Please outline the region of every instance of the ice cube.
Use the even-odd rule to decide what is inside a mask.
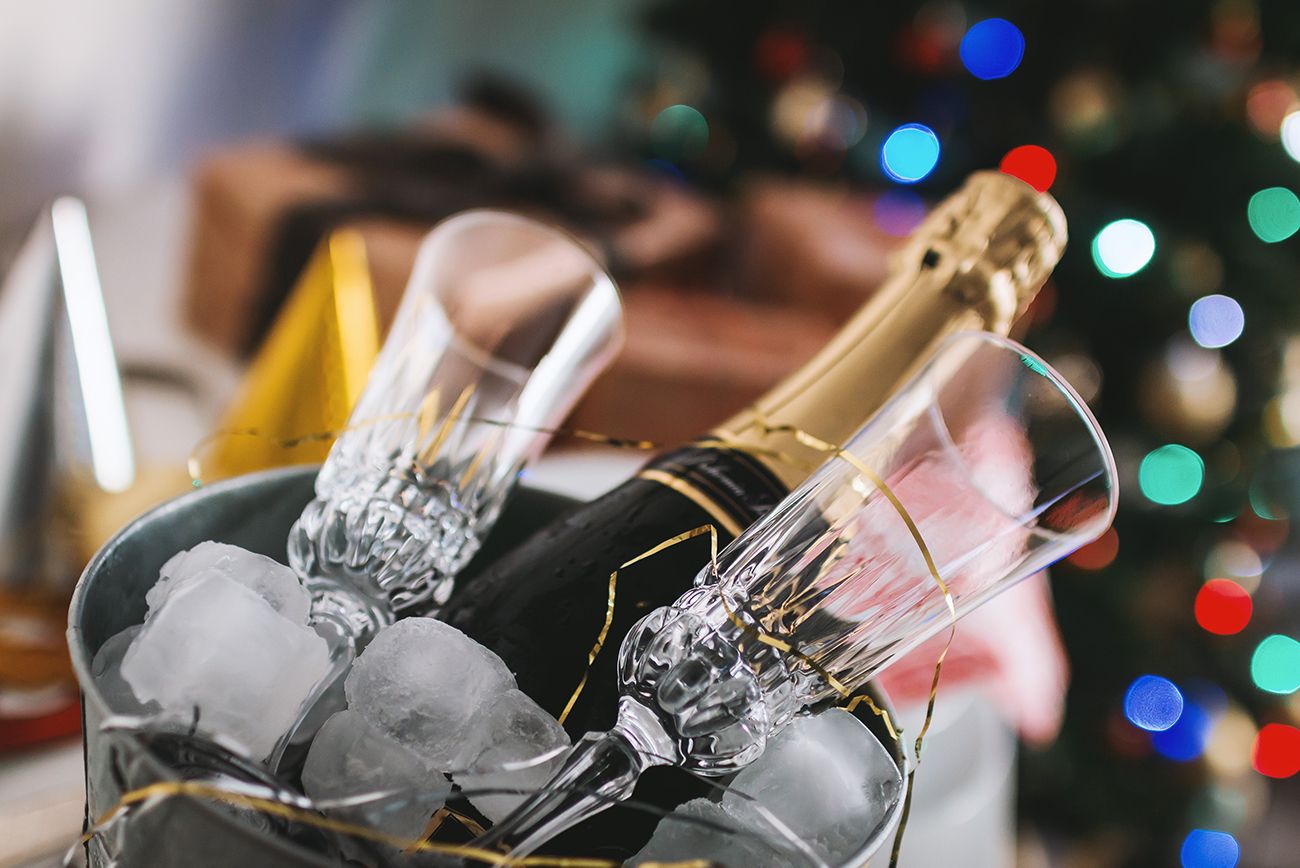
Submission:
[[[799,854],[781,850],[747,830],[718,804],[705,798],[698,798],[684,803],[660,821],[647,845],[623,864],[627,868],[645,863],[672,863],[706,860],[733,868],[783,868],[811,864],[809,860]]]
[[[220,574],[249,588],[266,600],[277,612],[297,624],[307,624],[312,597],[295,573],[288,567],[268,557],[231,545],[210,541],[205,541],[170,558],[160,570],[160,580],[145,594],[151,615],[172,592],[187,582],[211,574]]]
[[[511,689],[492,700],[476,715],[456,766],[467,771],[452,774],[477,809],[494,822],[498,822],[523,801],[526,796],[507,793],[473,794],[474,789],[502,789],[528,792],[543,786],[563,760],[564,752],[556,749],[569,747],[570,739],[558,722],[522,691]],[[552,752],[549,760],[529,762]]]
[[[754,798],[830,864],[839,864],[859,850],[887,815],[902,793],[902,774],[878,739],[855,716],[841,709],[831,709],[819,714],[796,719],[768,743],[761,757],[737,775],[730,787]],[[767,834],[773,834],[771,824],[746,800],[728,791],[721,803],[726,810],[747,826]]]
[[[157,714],[161,710],[156,702],[141,703],[122,676],[120,671],[123,658],[131,643],[141,630],[142,625],[134,625],[123,630],[106,640],[96,653],[91,665],[91,675],[100,694],[113,713],[135,715]]]
[[[484,704],[515,686],[514,679],[500,658],[452,626],[430,618],[412,617],[382,629],[358,657],[344,684],[349,708],[358,712],[439,769],[453,770],[475,716]]]
[[[309,627],[280,615],[264,597],[218,570],[190,577],[176,585],[159,601],[123,658],[120,674],[141,702],[157,701],[166,716],[190,723],[198,713],[198,727],[206,732],[226,735],[246,745],[253,757],[264,758],[295,719],[300,705],[329,669],[328,643]]]
[[[442,774],[397,741],[369,723],[359,713],[346,710],[333,714],[320,730],[313,741],[302,772],[302,783],[308,795],[315,799],[335,799],[381,791],[397,791],[390,797],[361,804],[329,809],[327,813],[339,819],[407,839],[420,838],[432,815],[443,805],[451,785]]]

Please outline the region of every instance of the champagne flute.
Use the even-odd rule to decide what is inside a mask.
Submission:
[[[617,354],[624,334],[621,303],[614,281],[576,239],[527,217],[476,209],[441,222],[423,241],[397,316],[345,430],[334,443],[315,483],[315,495],[289,533],[289,562],[313,595],[312,624],[332,645],[332,671],[305,702],[297,723],[284,736],[269,760],[276,769],[288,744],[306,741],[342,701],[328,701],[359,650],[402,609],[434,610],[449,597],[455,575],[476,552],[524,466],[539,454],[589,384]]]
[[[1112,454],[1091,412],[1070,386],[1035,355],[1013,341],[986,333],[956,333],[850,442],[771,512],[725,549],[676,603],[647,614],[626,637],[619,652],[620,705],[614,729],[582,737],[549,783],[475,843],[525,856],[554,835],[631,794],[641,770],[656,764],[673,764],[703,775],[724,775],[742,768],[762,753],[768,739],[798,714],[827,707],[969,610],[1097,537],[1108,527],[1116,509],[1116,474]]]

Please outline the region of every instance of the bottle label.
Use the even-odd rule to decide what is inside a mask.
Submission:
[[[760,461],[741,451],[726,449],[690,449],[676,451],[653,463],[639,473],[638,477],[665,485],[692,501],[717,522],[719,527],[733,538],[737,537],[751,524],[774,507],[786,493],[785,487]]]

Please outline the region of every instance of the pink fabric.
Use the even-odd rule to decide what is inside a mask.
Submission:
[[[1036,745],[1050,743],[1060,730],[1070,667],[1056,626],[1046,574],[1038,573],[963,617],[958,623],[956,637],[944,663],[939,686],[940,693],[960,685],[982,685],[1026,741]],[[946,630],[910,652],[878,676],[878,680],[897,707],[924,702],[928,699],[935,664],[949,635]]]

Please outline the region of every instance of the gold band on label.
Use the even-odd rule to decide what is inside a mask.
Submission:
[[[692,484],[678,477],[658,469],[646,469],[636,475],[641,478],[661,483],[683,495],[699,506],[735,538],[740,536],[744,529],[717,503],[704,492]]]

